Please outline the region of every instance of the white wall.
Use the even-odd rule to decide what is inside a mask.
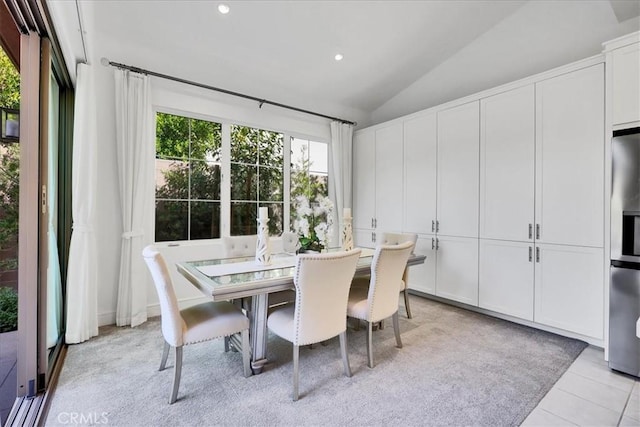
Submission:
[[[100,325],[114,324],[118,287],[122,225],[120,207],[115,137],[115,121],[114,68],[95,65],[96,69],[96,91],[98,122],[98,187],[96,236],[98,243],[99,270],[98,275],[98,308]],[[286,131],[299,136],[324,141],[330,141],[330,129],[328,120],[272,107],[257,108],[256,103],[152,77],[152,102],[155,109],[170,110],[176,112],[185,112],[204,118],[218,118],[277,131]],[[217,240],[184,243],[178,247],[170,247],[166,244],[160,244],[161,251],[172,266],[175,261],[210,258],[222,256],[221,248]],[[177,294],[183,305],[203,300],[203,295],[172,269]],[[159,315],[156,295],[149,277],[147,277],[149,315]],[[148,231],[153,232],[153,216],[146,221]],[[280,243],[277,239],[274,243],[274,250],[278,250]],[[155,188],[149,188],[151,198]]]

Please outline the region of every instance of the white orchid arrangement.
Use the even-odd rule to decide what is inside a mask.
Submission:
[[[334,206],[330,199],[321,195],[318,195],[314,203],[310,203],[309,199],[303,195],[295,197],[294,205],[296,216],[293,226],[295,231],[299,236],[300,246],[301,250],[311,250],[320,251],[328,246],[329,237],[332,233],[333,222],[332,213]]]

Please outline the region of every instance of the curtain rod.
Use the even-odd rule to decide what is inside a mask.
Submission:
[[[259,103],[259,108],[266,104],[303,113],[312,115],[348,124],[355,126],[357,123],[355,122],[315,112],[284,104],[233,91],[204,84],[148,70],[111,61],[106,58],[101,58],[102,65],[106,66],[110,65],[115,67],[132,71],[137,73],[149,75],[190,85],[227,94],[238,97],[255,101]]]

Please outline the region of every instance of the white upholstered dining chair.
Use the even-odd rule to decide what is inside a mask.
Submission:
[[[349,295],[347,310],[348,317],[367,321],[367,340],[368,367],[373,368],[373,357],[372,336],[373,324],[380,322],[387,318],[392,317],[397,347],[402,349],[398,317],[399,290],[402,285],[402,277],[408,259],[414,247],[412,241],[396,245],[381,245],[377,247],[371,266],[371,273],[369,286],[352,286]]]
[[[245,235],[243,236],[226,236],[222,238],[224,253],[224,258],[233,258],[255,256],[257,243],[257,235]]]
[[[160,302],[162,332],[165,342],[159,371],[165,370],[170,347],[175,347],[175,363],[173,384],[169,404],[176,402],[179,387],[182,365],[182,350],[183,346],[228,336],[237,333],[241,333],[244,377],[252,375],[249,363],[250,357],[249,330],[249,320],[239,309],[229,302],[206,302],[181,310],[179,309],[176,296],[166,262],[162,255],[152,245],[145,247],[142,254],[152,276]]]
[[[339,335],[344,372],[347,377],[351,376],[346,343],[346,326],[347,300],[351,281],[354,275],[361,250],[356,249],[349,251],[318,254],[298,255],[295,269],[294,282],[296,289],[295,305],[288,305],[275,310],[269,316],[267,322],[268,328],[277,335],[293,344],[293,401],[299,400],[299,347],[321,342]]]
[[[417,242],[418,235],[413,233],[394,233],[385,232],[381,233],[380,244],[385,245],[396,245],[411,241],[414,245],[414,249],[411,251],[415,250],[415,245]],[[408,318],[412,319],[408,290],[408,268],[405,267],[402,279],[402,286],[400,291],[403,295],[406,313]]]
[[[287,253],[296,253],[300,246],[299,237],[296,233],[290,232],[282,232],[281,236],[283,251]]]

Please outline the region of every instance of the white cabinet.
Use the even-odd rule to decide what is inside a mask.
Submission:
[[[437,253],[436,262],[436,295],[445,298],[476,306],[478,305],[478,238],[446,237],[437,237],[436,244]]]
[[[603,254],[603,249],[554,245],[537,245],[536,249],[535,278],[535,322],[559,328],[599,339],[603,338],[604,295],[603,286],[604,277]]]
[[[437,219],[439,226],[437,231],[442,235],[466,237],[478,237],[478,214],[479,188],[478,184],[479,168],[479,101],[469,103],[440,112],[437,119],[438,126],[437,159],[438,176],[437,181]]]
[[[358,132],[354,135],[353,146],[353,224],[354,229],[372,229],[375,209],[375,132],[368,130],[366,131]]]
[[[354,245],[355,247],[366,248],[375,248],[375,237],[374,239],[375,232],[371,230],[353,229],[353,233]]]
[[[433,233],[436,228],[431,226],[436,217],[437,137],[436,114],[428,114],[404,122],[404,187],[405,191],[404,206],[404,218],[403,229],[409,232],[427,234]]]
[[[612,81],[612,117],[614,125],[636,122],[640,121],[640,43],[636,43],[613,50],[611,63]]]
[[[534,85],[529,85],[481,100],[480,175],[480,238],[522,241],[532,240],[533,235],[534,214],[535,154],[535,106]]]
[[[539,242],[582,246],[603,247],[604,229],[604,70],[603,63],[536,83],[536,235],[539,227]]]
[[[425,236],[419,235],[414,252],[419,255],[425,255],[426,257],[424,264],[413,266],[409,268],[409,275],[408,288],[429,294],[435,294],[436,290],[436,261],[435,240],[435,236]]]
[[[356,133],[354,137],[353,159],[353,224],[354,230],[377,230],[393,232],[399,232],[402,228],[403,186],[403,156],[402,123],[395,124],[375,130],[367,130]]]
[[[492,240],[480,239],[479,286],[479,307],[505,314],[532,321],[534,317],[534,267],[533,254],[534,250],[533,243]]]
[[[403,130],[401,122],[376,130],[375,141],[376,150],[375,155],[375,217],[374,224],[376,229],[385,232],[400,232],[402,227],[403,185]]]

